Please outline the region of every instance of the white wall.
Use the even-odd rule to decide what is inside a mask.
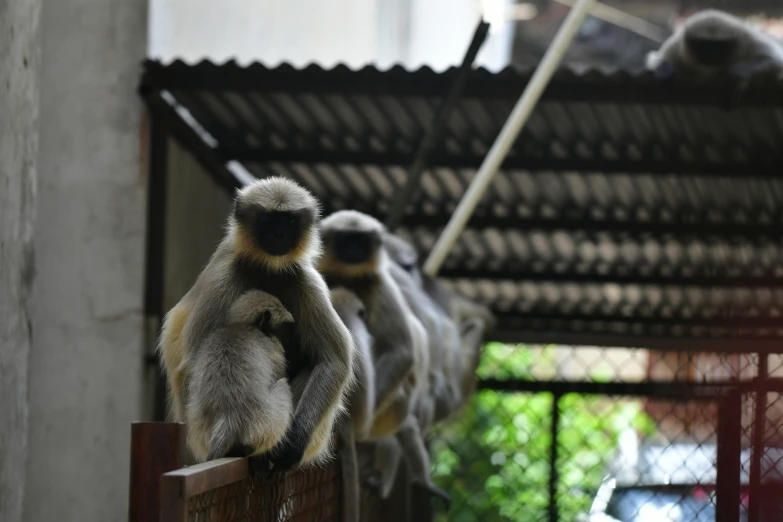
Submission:
[[[356,68],[373,62],[384,68],[396,62],[413,69],[425,64],[438,70],[460,63],[479,18],[479,0],[288,0],[284,1],[232,0],[150,0],[150,56],[168,61],[179,58],[192,62],[207,58],[219,62],[234,58],[241,63],[256,61],[271,65],[286,61],[300,67],[314,61],[328,68],[340,62]],[[508,23],[491,35],[477,61],[494,69],[508,64],[513,24]]]
[[[32,298],[33,340],[30,362],[30,420],[25,521],[106,522],[127,520],[130,422],[142,419],[142,308],[145,208],[145,173],[140,164],[140,122],[143,109],[135,91],[146,49],[146,0],[60,0],[43,2],[41,23],[42,51],[38,212],[35,239],[37,273]]]

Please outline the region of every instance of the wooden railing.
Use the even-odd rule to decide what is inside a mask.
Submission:
[[[240,458],[222,459],[186,467],[185,428],[184,424],[144,422],[132,424],[130,505],[129,522],[227,522],[251,520],[261,522],[328,522],[340,520],[342,488],[339,459],[324,467],[286,473],[264,480],[250,476],[246,459]],[[399,479],[391,498],[382,501],[368,491],[362,495],[362,519],[380,522],[396,520],[426,520],[427,509],[426,502],[417,508],[412,505],[416,500],[402,465]]]

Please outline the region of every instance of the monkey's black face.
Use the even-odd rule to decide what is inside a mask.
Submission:
[[[351,231],[335,232],[332,236],[332,247],[336,258],[341,262],[348,265],[356,265],[366,263],[374,256],[378,249],[380,244],[379,239],[373,234],[367,232]]]
[[[273,212],[259,211],[256,216],[255,222],[253,226],[253,233],[258,244],[269,256],[284,256],[296,248],[301,238],[304,225],[303,216],[298,212]]]
[[[700,63],[706,66],[713,67],[717,67],[727,64],[732,57],[738,46],[738,39],[729,37],[704,37],[687,35],[686,38],[686,43],[693,57]]]

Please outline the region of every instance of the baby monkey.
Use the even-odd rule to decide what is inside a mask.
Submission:
[[[251,290],[239,297],[228,310],[227,324],[209,334],[199,346],[195,346],[191,362],[192,367],[188,387],[186,413],[188,425],[188,444],[196,460],[201,461],[225,457],[239,457],[260,455],[271,449],[283,439],[290,425],[293,412],[293,398],[286,376],[285,352],[279,338],[294,321],[293,317],[274,296],[260,290]],[[261,462],[256,459],[250,459],[251,466]]]
[[[774,40],[771,36],[753,27],[744,21],[727,13],[718,10],[708,9],[690,16],[659,49],[648,54],[646,64],[660,79],[668,79],[674,77],[683,77],[687,79],[713,79],[722,74],[736,82],[746,82],[754,74],[766,72],[783,73],[783,44]]]

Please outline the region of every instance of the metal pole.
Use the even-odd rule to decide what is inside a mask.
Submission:
[[[434,115],[431,127],[424,137],[408,170],[408,175],[404,185],[397,193],[392,204],[386,223],[388,229],[393,230],[400,225],[407,206],[413,199],[431,152],[439,140],[447,119],[460,96],[462,92],[473,63],[488,33],[490,25],[481,20],[476,28],[471,42],[458,71],[457,76],[445,99]]]
[[[553,393],[553,399],[551,415],[551,424],[550,429],[551,435],[549,479],[548,484],[549,503],[548,508],[548,518],[549,522],[557,522],[559,518],[557,488],[559,479],[558,468],[558,457],[559,453],[558,442],[558,434],[560,426],[560,400],[562,396],[557,393]]]
[[[720,399],[719,404],[717,427],[717,451],[716,522],[738,522],[740,515],[741,481],[742,419],[742,394],[740,390],[732,389]]]
[[[756,381],[757,385],[755,392],[754,426],[752,432],[753,439],[749,475],[749,487],[748,522],[761,522],[761,505],[762,501],[761,482],[763,472],[762,467],[762,457],[765,452],[765,436],[766,426],[767,396],[768,390],[765,384],[769,376],[769,355],[759,353],[758,376]]]
[[[424,272],[431,277],[436,276],[446,256],[469,219],[488,186],[535,107],[543,92],[585,17],[597,0],[580,0],[569,13],[546,52],[543,58],[488,153],[446,227],[438,239],[424,266]]]

